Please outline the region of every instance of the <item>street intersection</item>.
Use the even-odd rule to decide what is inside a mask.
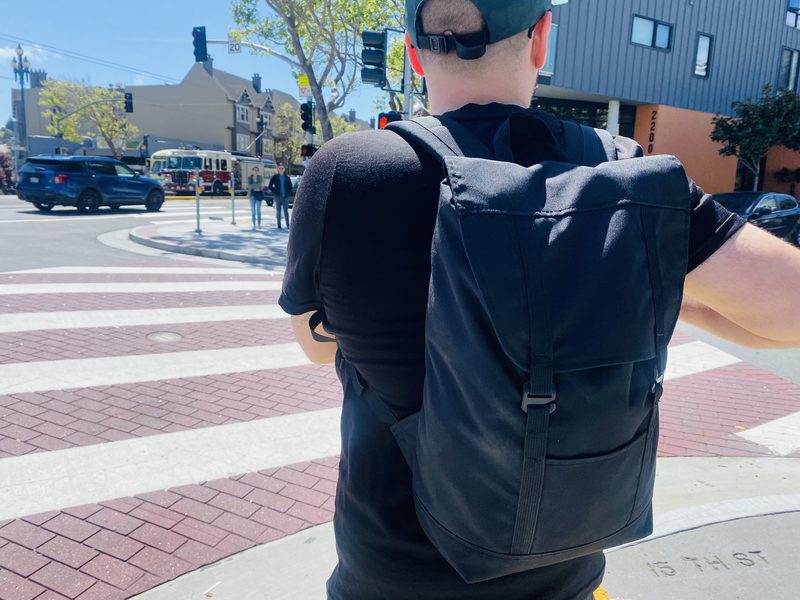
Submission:
[[[0,265],[0,515],[0,597],[4,600],[112,600],[139,596],[150,600],[212,597],[218,599],[321,598],[333,558],[330,525],[337,476],[341,390],[332,368],[311,365],[295,343],[289,321],[276,306],[282,274],[276,267],[201,259],[133,245],[126,239],[131,228],[166,245],[175,228],[192,229],[187,203],[167,203],[162,214],[103,215],[81,219],[86,245],[58,254],[22,256],[16,247]],[[764,515],[798,514],[800,490],[796,483],[800,451],[800,380],[786,380],[682,331],[673,340],[662,411],[659,478],[665,482],[656,501],[656,535],[675,540],[682,530]],[[758,595],[759,576],[742,595],[672,595],[679,580],[703,587],[721,569],[734,587],[747,580],[737,577],[780,567],[788,586],[797,584],[777,554],[787,552],[779,532],[791,522],[775,520],[736,531],[739,546],[725,537],[705,553],[685,559],[679,548],[655,547],[659,540],[609,553],[608,595],[630,600],[794,598],[778,586],[772,595]],[[67,230],[64,216],[38,215],[6,196],[0,204],[0,233],[48,228],[46,247]],[[209,213],[231,214],[222,202],[203,215],[208,242],[231,235],[231,225],[208,221]]]

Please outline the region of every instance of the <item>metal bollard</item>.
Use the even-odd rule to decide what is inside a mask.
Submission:
[[[196,227],[195,234],[202,234],[202,230],[200,224],[200,184],[201,186],[199,170],[197,168],[194,173],[195,177],[195,190],[196,212]]]
[[[229,181],[229,185],[231,196],[232,207],[232,211],[231,224],[236,226],[235,213],[235,191],[233,179],[231,178]]]

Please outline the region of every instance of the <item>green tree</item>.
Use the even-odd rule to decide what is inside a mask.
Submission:
[[[735,116],[731,117],[715,116],[712,122],[714,126],[711,136],[712,140],[722,145],[719,153],[724,156],[736,156],[744,167],[755,175],[754,191],[758,190],[761,177],[761,163],[772,148],[776,146],[782,146],[795,151],[800,150],[800,104],[797,96],[793,92],[782,90],[773,95],[771,86],[767,85],[763,91],[763,96],[760,101],[736,101],[732,106]]]
[[[232,13],[238,29],[231,34],[234,38],[259,42],[285,54],[298,75],[304,75],[308,77],[324,142],[333,139],[334,132],[330,116],[335,110],[343,107],[349,94],[360,82],[360,50],[362,30],[396,26],[401,22],[403,7],[401,0],[263,0],[268,11],[265,17],[259,12],[260,0],[232,0]]]
[[[41,93],[39,104],[45,109],[41,112],[45,119],[49,119],[51,124],[47,128],[49,133],[80,144],[84,136],[101,138],[116,158],[121,158],[130,142],[138,136],[138,129],[125,118],[123,94],[119,90],[107,88],[90,87],[79,83],[51,80],[47,80]]]
[[[272,130],[274,147],[274,157],[276,161],[284,163],[289,170],[300,161],[300,148],[305,142],[305,134],[301,128],[301,120],[297,107],[289,103],[285,103],[277,108],[273,116],[273,126]]]

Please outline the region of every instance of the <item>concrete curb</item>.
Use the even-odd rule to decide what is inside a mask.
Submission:
[[[270,262],[261,259],[227,251],[202,248],[159,240],[155,240],[138,233],[138,229],[144,229],[150,226],[148,226],[132,229],[129,233],[129,239],[138,244],[153,248],[170,252],[230,261],[242,262],[262,266],[271,266]]]

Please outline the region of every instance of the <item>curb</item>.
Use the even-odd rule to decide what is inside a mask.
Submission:
[[[213,250],[155,240],[137,233],[138,228],[130,230],[128,238],[132,241],[144,246],[175,253],[246,263],[261,266],[270,266],[272,263],[260,259],[222,250]]]

